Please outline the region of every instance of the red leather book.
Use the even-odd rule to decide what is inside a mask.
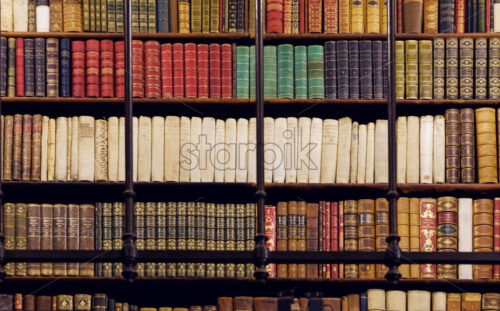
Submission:
[[[100,78],[99,61],[100,41],[93,39],[87,40],[85,45],[86,53],[86,91],[87,97],[100,97]]]
[[[180,97],[184,97],[184,45],[181,43],[174,43],[173,46],[173,85],[174,97],[176,98]]]
[[[100,45],[101,55],[100,59],[101,77],[101,97],[114,97],[114,89],[115,91],[114,82],[114,44],[112,40],[102,40]]]
[[[276,206],[266,205],[265,208],[265,233],[268,239],[266,243],[267,248],[271,251],[276,251]],[[267,272],[269,273],[269,277],[276,277],[276,269],[275,264],[269,264],[266,268]]]
[[[266,0],[266,27],[267,33],[283,33],[283,0]]]
[[[198,98],[209,98],[209,46],[206,44],[197,44],[197,64],[198,82],[197,80],[198,88]]]
[[[221,94],[222,98],[232,98],[232,46],[229,44],[222,44],[221,49]]]
[[[213,43],[209,45],[210,60],[209,64],[210,70],[210,77],[209,75],[210,83],[210,98],[221,98],[221,48],[219,44]]]
[[[24,39],[22,38],[16,38],[16,68],[16,96],[21,97],[25,96],[24,95]]]
[[[72,41],[72,50],[71,54],[72,58],[72,97],[85,97],[85,62],[85,42],[77,40],[78,41]]]
[[[403,33],[403,0],[397,0],[397,33]]]
[[[338,4],[337,0],[325,0],[324,3],[324,33],[338,33]]]
[[[436,241],[436,237],[437,221],[436,217],[437,211],[436,199],[432,198],[422,198],[420,201],[420,252],[435,252],[437,248]],[[436,264],[421,264],[421,279],[436,279]]]
[[[322,229],[323,237],[322,244],[323,246],[322,251],[331,251],[331,222],[330,224],[331,216],[331,209],[330,202],[323,202],[323,215]],[[323,278],[331,278],[331,264],[322,264],[322,272]]]
[[[338,220],[339,222],[338,207],[338,202],[330,202],[330,213],[331,211],[330,218],[330,251],[339,251],[339,227]],[[338,264],[331,264],[331,277],[336,279],[339,277],[338,272]]]
[[[172,83],[173,77],[172,51],[172,44],[166,43],[161,45],[161,78],[162,94],[162,98],[173,98],[173,87]]]
[[[196,48],[196,44],[192,43],[186,43],[184,46],[185,60],[184,64],[185,70],[184,69],[185,75],[185,98],[197,98],[197,61]]]
[[[299,0],[299,33],[305,33],[305,28],[306,30],[305,23],[306,19],[305,8],[306,7],[305,0]]]
[[[343,206],[343,201],[338,202],[338,251],[344,251],[344,227]],[[344,264],[339,264],[338,275],[339,273],[339,279],[343,279],[344,277]]]
[[[456,4],[455,13],[456,16],[455,21],[455,32],[458,33],[464,33],[465,31],[465,21],[466,9],[465,0],[456,0]]]
[[[145,42],[145,55],[144,60],[145,64],[145,94],[146,98],[161,98],[161,71],[160,48],[160,43],[157,41],[151,40]]]
[[[309,0],[308,3],[308,32],[311,33],[321,33],[322,31],[322,0]]]
[[[125,62],[124,45],[124,41],[116,41],[115,44],[115,96],[121,98],[125,97]]]
[[[133,40],[132,43],[132,96],[142,98],[144,97],[144,46],[143,41],[139,40]]]
[[[486,26],[485,28],[485,32],[490,32],[491,22],[491,10],[490,8],[491,4],[491,0],[486,0],[485,9],[485,15],[486,23],[485,21]]]
[[[495,198],[494,201],[494,252],[500,252],[500,198]],[[500,279],[500,265],[496,264],[495,266],[494,264],[493,278],[496,279]]]

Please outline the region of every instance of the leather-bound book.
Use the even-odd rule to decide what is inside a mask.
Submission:
[[[397,40],[395,50],[396,61],[395,59],[396,65],[396,74],[395,78],[396,82],[396,99],[405,99],[405,82],[406,78],[405,69],[406,68],[405,63],[405,42],[401,40]]]
[[[445,159],[446,179],[446,183],[456,183],[460,182],[460,119],[459,110],[454,108],[445,110]]]
[[[245,251],[253,251],[255,243],[254,238],[256,230],[256,205],[253,203],[247,203],[244,209],[244,216],[245,222],[244,227],[245,232],[244,236],[245,240]],[[255,270],[255,266],[251,263],[247,263],[245,268],[246,270],[246,278],[252,278]]]
[[[125,228],[125,205],[121,202],[114,202],[112,205],[112,250],[122,250],[122,239]],[[112,276],[121,276],[122,264],[120,263],[112,263]]]
[[[464,0],[457,0],[455,6],[455,32],[458,33],[463,33],[465,32],[465,28],[466,8],[466,1]]]
[[[405,40],[405,67],[406,75],[405,73],[406,93],[406,99],[417,99],[418,95],[419,67],[418,68],[419,53],[418,48],[419,48],[417,40]]]
[[[477,10],[476,25],[475,32],[484,33],[485,31],[489,32],[489,26],[487,30],[486,29],[486,9],[488,9],[489,12],[489,6],[486,8],[486,4],[486,0],[478,0],[477,3]]]
[[[232,33],[237,32],[238,14],[238,1],[236,0],[227,0],[228,5],[227,12],[228,16],[227,21],[227,32],[231,32]]]
[[[36,308],[35,310],[40,311],[52,310],[52,298],[51,296],[39,295],[41,296],[36,296],[35,300],[35,304]]]
[[[21,180],[22,162],[22,139],[23,125],[22,127],[23,116],[17,113],[14,117],[13,133],[12,162],[12,180]]]
[[[225,211],[224,215],[225,223],[225,249],[231,251],[237,250],[236,247],[235,212],[236,214],[235,208],[235,204],[225,204]],[[225,265],[225,277],[235,277],[235,263],[229,263]]]
[[[358,208],[358,251],[375,251],[375,242],[376,238],[375,231],[375,201],[368,199],[362,199],[357,202]],[[376,275],[375,272],[375,264],[359,264],[359,278],[363,278],[374,279]],[[347,213],[345,216],[347,220],[352,215]],[[346,234],[349,232],[347,229]],[[349,213],[349,210],[345,211]]]
[[[2,171],[4,180],[12,180],[12,175],[13,153],[13,143],[14,121],[14,116],[10,115],[6,115],[4,118],[4,126],[3,144],[2,142],[3,150],[3,156],[2,154],[3,164]]]
[[[337,85],[338,83],[337,90],[339,99],[349,99],[349,86],[350,88],[349,79],[349,50],[348,41],[344,40],[339,40],[341,41],[336,42],[337,70]]]
[[[151,0],[147,1],[147,32],[150,33],[156,33],[157,29],[157,2],[155,1]]]
[[[473,215],[472,208],[473,200],[470,198],[458,198],[458,225],[459,229],[458,234],[458,252],[473,252]],[[459,264],[458,267],[458,279],[473,279],[473,266],[470,264]]]
[[[78,249],[83,250],[94,250],[95,222],[95,210],[94,205],[90,204],[81,204],[79,207],[79,242]],[[94,263],[79,263],[79,275],[89,277],[94,276]]]
[[[321,251],[327,251],[327,252],[331,251],[331,226],[330,222],[331,218],[331,206],[330,202],[322,201],[320,207],[321,205],[321,231],[322,229],[321,235],[322,239],[320,241]],[[327,279],[331,279],[331,268],[330,264],[321,264],[320,278]]]
[[[8,46],[7,53],[8,57],[7,62],[7,97],[16,97],[16,38],[8,38]]]
[[[349,95],[349,99],[360,99],[360,84],[359,61],[359,42],[356,40],[349,40],[348,43],[348,59]]]
[[[297,214],[296,212],[297,218],[296,222],[297,224],[297,251],[307,251],[307,238],[306,240],[307,232],[307,211],[306,202],[302,201],[298,201],[297,203]],[[296,277],[301,278],[306,278],[307,274],[306,273],[306,264],[297,264],[297,273]],[[294,214],[290,214],[293,210],[294,201],[289,202],[289,216]],[[289,247],[294,244],[289,242]],[[292,208],[290,210],[290,203]]]
[[[35,96],[42,97],[46,96],[46,49],[46,43],[44,38],[35,38],[35,45],[34,43],[35,51]]]
[[[325,43],[324,50],[325,54],[324,58],[325,72],[325,94],[326,98],[331,99],[337,99],[337,79],[336,48],[336,41],[329,41]]]
[[[115,81],[114,79],[115,87],[115,96],[121,98],[125,97],[125,66],[124,41],[115,41],[115,61],[114,65],[115,71]]]
[[[74,310],[74,303],[73,296],[71,295],[57,295],[56,298],[56,302],[57,310],[60,311],[69,311]],[[89,294],[89,299],[91,298]]]
[[[92,304],[93,302],[92,296],[87,294],[75,294],[74,297],[74,311],[91,311],[96,309],[98,310],[100,309],[95,308],[96,306]]]
[[[464,311],[474,311],[481,310],[481,293],[467,292],[465,293],[461,293],[461,309]]]
[[[433,54],[432,56],[433,48],[433,44],[431,40],[420,40],[419,43],[418,53],[419,57],[419,70],[418,68],[419,76],[419,99],[433,99]]]
[[[445,99],[445,38],[434,38],[433,41],[433,74],[432,72],[433,78],[433,99]]]
[[[97,293],[93,295],[92,296],[92,306],[93,310],[98,311],[106,311],[107,302],[107,298],[106,294],[101,293]]]
[[[40,204],[27,204],[27,239],[26,250],[41,250],[41,226],[42,228],[41,219],[41,208]],[[27,275],[32,276],[39,276],[41,273],[41,268],[40,263],[27,263]]]
[[[62,204],[55,204],[53,214],[53,250],[67,250],[67,238],[69,234],[68,229],[68,205]],[[54,276],[67,276],[67,263],[53,263]]]
[[[220,44],[213,43],[209,45],[209,98],[221,98],[221,48]]]
[[[132,74],[132,96],[135,97],[143,98],[145,89],[144,88],[144,45],[143,41],[139,40],[133,40],[132,45],[132,52],[133,50],[132,59],[132,67],[133,65]]]
[[[289,44],[282,44],[278,46],[277,50],[278,58],[278,80],[277,78],[278,86],[278,98],[294,98],[294,94],[293,83],[294,79],[293,62],[294,64],[293,55],[293,45]]]
[[[383,45],[382,41],[377,40],[372,42],[372,47],[373,57],[372,61],[373,83],[373,99],[384,99],[384,69],[383,62],[384,64],[383,55]]]
[[[460,80],[460,99],[472,99],[474,94],[473,95],[474,79],[474,39],[470,38],[462,38],[459,40],[460,44],[459,54],[460,62],[460,70],[459,74]]]
[[[500,54],[500,38],[490,38],[489,41],[489,46],[488,69],[488,85],[489,99],[500,99],[500,85],[499,87],[500,79],[500,60],[499,62]],[[498,10],[500,13],[500,3],[497,3]],[[25,44],[25,50],[26,48],[26,42]]]
[[[166,250],[176,250],[177,246],[177,206],[175,202],[168,202],[166,211],[167,215]],[[215,238],[215,217],[213,208],[215,207],[213,203],[208,203],[207,206],[207,250],[215,250],[214,240]],[[167,263],[166,272],[166,276],[175,276],[176,270],[176,263]],[[208,267],[212,264],[207,264]],[[145,231],[144,234],[145,237]]]
[[[287,202],[277,202],[276,216],[277,220],[276,225],[276,251],[288,251],[288,242],[287,238],[288,234],[288,215]],[[277,264],[277,277],[287,278],[288,276],[287,264]]]
[[[458,202],[457,198],[447,196],[438,198],[437,203],[437,252],[458,252]],[[437,264],[437,278],[452,279],[457,279],[457,266],[449,264]]]
[[[381,32],[384,16],[381,12],[382,11],[381,7],[384,7],[383,1],[367,1],[364,16],[366,13],[366,20],[365,33],[379,33]]]
[[[134,232],[137,238],[136,239],[135,244],[138,250],[145,250],[145,204],[144,202],[136,202],[134,206]],[[143,263],[137,263],[137,272],[139,277],[143,277],[145,273],[144,269],[146,265]],[[96,222],[98,221],[96,218]]]
[[[439,2],[439,33],[451,33],[455,32],[455,0],[445,0]]]
[[[436,251],[437,244],[436,241],[436,234],[437,224],[436,213],[437,215],[436,199],[430,198],[421,198],[420,201],[420,252],[432,252]],[[425,279],[431,279],[436,278],[436,264],[421,264],[421,273],[420,278]]]
[[[379,198],[375,200],[375,251],[383,251],[387,248],[387,244],[386,239],[389,234],[389,203],[387,199],[383,198]],[[382,264],[376,264],[376,278],[383,278],[388,271],[387,267]]]
[[[26,204],[22,203],[16,203],[15,206],[15,250],[27,250],[27,217]],[[15,262],[15,276],[26,276],[27,272],[27,266],[26,262]]]
[[[148,1],[146,0],[138,0],[139,12],[139,32],[142,33],[147,33],[148,31]]]
[[[335,252],[339,250],[339,230],[338,218],[339,220],[338,202],[330,202],[330,241],[329,250]],[[329,264],[330,273],[331,277],[335,279],[339,278],[339,264]]]
[[[32,133],[32,116],[28,114],[24,114],[22,117],[22,143],[21,174],[21,180],[28,181],[31,177],[31,161]]]
[[[7,96],[7,61],[8,57],[7,50],[7,40],[4,36],[4,38],[0,38],[0,55],[2,58],[2,62],[0,62],[0,95],[3,96]]]
[[[113,97],[115,88],[114,85],[114,69],[113,71],[114,63],[114,44],[112,40],[102,40],[100,46],[100,79],[101,83],[100,86],[101,90],[100,91],[101,97]]]
[[[16,209],[14,203],[5,203],[2,210],[3,212],[2,218],[3,220],[3,225],[2,232],[5,239],[4,245],[6,250],[14,250],[15,248],[16,239],[15,230],[16,230],[15,225],[16,224],[15,219]],[[15,275],[15,263],[6,263],[5,268],[5,273],[10,276]]]
[[[475,66],[474,73],[474,91],[475,99],[487,99],[487,75],[488,71],[487,67],[488,61],[488,54],[487,50],[488,44],[488,40],[485,38],[475,38],[474,63],[475,61],[474,68]]]
[[[489,199],[476,199],[473,203],[473,252],[493,252],[494,244],[494,240],[493,233],[494,229],[493,214],[493,200]],[[493,269],[492,265],[473,265],[473,279],[490,279],[493,275]]]
[[[63,13],[64,17],[63,30],[66,32],[80,32],[83,30],[82,17],[82,11],[81,2],[77,0],[63,0]],[[97,7],[95,12],[100,12],[102,8]],[[99,23],[100,27],[100,19],[95,23]],[[102,30],[105,31],[107,30]]]
[[[34,46],[34,40],[31,38],[24,38],[24,51],[23,55],[24,59],[24,74],[23,72],[24,79],[23,83],[24,87],[24,96],[31,97],[35,95],[35,69]],[[3,65],[3,61],[2,63],[1,67]],[[1,46],[0,49],[1,51]]]
[[[249,46],[238,46],[236,52],[236,98],[249,98]],[[276,64],[273,65],[276,66]]]
[[[161,73],[160,48],[160,44],[158,41],[150,40],[145,42],[144,47],[145,49],[144,53],[145,57],[144,61],[145,71],[144,69],[145,79],[145,96],[148,98],[161,98],[161,79],[160,77]]]
[[[278,298],[270,297],[254,297],[253,300],[254,309],[256,310],[269,311],[277,311],[278,309]]]
[[[224,204],[217,204],[215,208],[216,209],[215,214],[215,247],[216,249],[225,250],[226,245],[225,240],[225,235],[226,231],[225,228],[226,224],[225,217],[225,208]],[[224,277],[225,273],[224,264],[217,263],[215,266],[215,271],[216,277]],[[275,249],[276,241],[276,232],[275,227],[276,215],[276,211],[275,207],[272,207],[274,226],[272,233],[274,235],[273,246]],[[269,235],[265,234],[268,236],[268,243],[269,241]],[[268,246],[271,251],[272,248]],[[273,269],[275,272],[275,265]]]
[[[307,6],[308,13],[307,25],[309,34],[310,33],[321,33],[322,31],[322,27],[323,23],[322,18],[322,11],[323,9],[321,0],[309,0]]]
[[[35,296],[31,294],[23,295],[19,294],[20,296],[21,304],[21,308],[23,308],[19,310],[30,311],[35,311]]]
[[[403,18],[404,24],[404,33],[421,33],[422,31],[423,18],[424,4],[424,0],[404,0],[403,9],[404,14]]]
[[[85,65],[85,42],[76,40],[72,42],[71,54],[72,60],[71,68],[72,70],[72,97],[85,97],[85,76],[86,72]]]
[[[444,292],[439,291],[437,292],[433,292],[431,297],[432,303],[432,310],[439,311],[437,310],[441,310],[445,311],[446,310],[446,306],[447,294]]]
[[[482,310],[496,310],[499,308],[500,304],[500,294],[496,293],[484,293],[482,296]]]
[[[15,79],[16,77],[15,83],[16,89],[15,96],[20,97],[24,97],[24,87],[25,89],[24,83],[25,79],[24,75],[25,71],[24,64],[24,38],[16,38],[15,45]]]
[[[222,98],[232,98],[233,90],[233,78],[232,74],[233,72],[232,67],[233,69],[232,61],[233,63],[233,58],[232,53],[233,55],[232,46],[229,44],[222,44],[221,47],[221,94]]]
[[[71,97],[71,83],[72,85],[71,77],[71,40],[68,38],[61,38],[59,44],[60,50],[60,54],[55,57],[59,57],[60,78],[59,81],[60,81],[59,94],[56,94],[56,96],[67,97]]]
[[[234,310],[248,311],[252,311],[253,309],[253,297],[243,296],[235,296],[233,300],[234,306]]]
[[[207,217],[207,204],[203,202],[196,202],[195,221],[195,249],[201,251],[207,249],[207,236],[206,231],[207,225],[206,221]],[[167,250],[166,242],[167,220],[167,207],[164,202],[160,202],[157,206],[158,207],[157,212],[158,215],[156,225],[158,232],[157,237],[157,248],[160,250]],[[245,250],[245,206],[241,207],[241,205],[238,210],[238,220],[237,218],[238,233],[242,236],[238,238],[243,241],[240,250]],[[205,263],[196,263],[196,277],[205,277],[207,268]],[[166,276],[166,264],[160,262],[157,266],[157,276]]]
[[[407,121],[407,116],[401,116],[397,118],[396,125],[396,134],[397,156],[397,183],[406,183],[407,177],[406,179],[407,161],[407,142],[408,138]]]
[[[437,0],[424,0],[423,17],[423,23],[424,33],[437,33],[438,31],[438,18],[439,4]]]
[[[233,309],[233,298],[229,297],[218,297],[217,302],[217,310],[222,311],[232,311]]]
[[[264,98],[277,98],[277,46],[273,46],[269,45],[264,47]],[[242,54],[245,60],[244,62],[244,67],[247,71],[249,67],[245,65],[249,63],[249,50],[245,48],[245,52]],[[248,85],[243,78],[243,85]],[[237,52],[237,64],[239,60],[238,54]],[[249,73],[243,77],[249,77]],[[236,48],[239,49],[243,47],[239,46]],[[238,75],[236,78],[238,79]]]
[[[358,202],[354,200],[346,200],[343,207],[344,211],[343,216],[344,227],[343,225],[344,235],[344,251],[359,251],[358,244]],[[345,278],[358,278],[358,265],[354,264],[345,264]]]
[[[350,33],[364,33],[365,31],[365,20],[364,15],[366,3],[366,1],[350,1]]]
[[[458,94],[459,79],[458,81],[459,73],[458,44],[458,38],[446,38],[446,84],[446,99],[458,99],[459,93]]]
[[[85,45],[86,57],[86,91],[87,97],[100,97],[100,78],[99,71],[100,73],[99,62],[99,51],[100,41],[91,39],[86,41]]]
[[[184,46],[184,68],[185,90],[185,98],[197,98],[197,89],[198,83],[197,79],[196,48],[196,44],[192,43],[186,43]]]
[[[161,86],[162,98],[173,98],[173,74],[172,51],[172,44],[166,43],[161,45],[160,50],[160,58],[161,70],[160,74],[161,78]]]
[[[176,43],[172,45],[173,69],[173,97],[184,97],[184,75],[185,77],[184,68],[184,45],[181,43]]]
[[[102,203],[97,206],[97,211],[101,210],[102,224],[102,250],[113,250],[113,226],[112,203]],[[110,277],[112,273],[112,263],[102,263],[102,274],[98,276]]]
[[[397,202],[398,210],[397,218],[398,228],[398,233],[401,239],[399,243],[400,248],[404,252],[410,251],[410,235],[409,237],[410,229],[410,201],[408,197],[400,197]],[[410,265],[406,264],[402,264],[399,268],[400,273],[402,274],[402,278],[410,278]]]
[[[48,1],[50,5],[50,31],[53,32],[59,32],[63,31],[63,1],[61,0],[51,0],[49,1]]]
[[[475,110],[476,124],[477,154],[478,178],[479,183],[498,183],[497,155],[496,138],[496,119],[495,108],[480,108]]]
[[[108,31],[107,18],[107,1],[101,0],[99,8],[101,17],[100,22],[100,28],[102,32],[106,32]],[[83,24],[83,21],[82,22]]]
[[[54,210],[53,205],[49,204],[41,204],[41,250],[50,250],[54,249],[53,244],[53,239],[54,233],[53,235],[54,219]],[[41,263],[41,276],[53,276],[53,263]]]
[[[499,199],[498,197],[494,199],[494,252],[500,252],[500,197]],[[500,265],[494,265],[493,278],[495,279],[499,279],[500,277]]]
[[[206,44],[197,44],[197,74],[198,74],[197,78],[198,98],[209,98],[209,90],[210,80],[209,76],[210,72],[209,67],[209,46]]]
[[[95,250],[103,250],[103,219],[102,215],[103,209],[103,203],[99,202],[95,204],[94,215],[93,214],[94,220],[94,245],[93,245]],[[103,263],[96,263],[94,270],[95,276],[102,276],[102,269]],[[80,235],[82,239],[82,234],[80,234]]]
[[[464,108],[460,110],[460,154],[461,160],[460,164],[461,170],[461,183],[474,183],[476,179],[475,178],[475,152],[474,148],[475,144],[475,139],[474,135],[475,131],[474,122],[474,110],[470,108]]]
[[[319,251],[319,204],[315,203],[307,203],[306,234],[306,251]],[[316,264],[307,264],[306,269],[306,278],[317,278],[319,274],[318,265]]]
[[[360,92],[360,99],[373,99],[373,78],[372,80],[373,72],[372,49],[372,41],[368,40],[361,40],[359,43],[359,58]]]

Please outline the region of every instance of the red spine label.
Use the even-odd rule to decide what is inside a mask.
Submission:
[[[100,79],[99,60],[100,42],[97,40],[91,39],[86,41],[85,50],[86,48],[86,89],[87,97],[100,97]]]
[[[276,206],[265,206],[265,233],[268,238],[266,245],[270,251],[276,251]],[[276,277],[276,269],[275,264],[270,264],[266,267],[268,274],[269,272],[269,277]]]
[[[208,45],[204,44],[199,44],[197,47],[197,64],[198,82],[197,80],[198,86],[198,98],[209,98],[209,49]]]
[[[161,74],[162,98],[173,98],[173,89],[172,80],[173,76],[172,57],[172,45],[168,43],[161,45]]]
[[[436,216],[437,211],[436,206],[436,199],[427,199],[423,198],[420,202],[420,251],[425,252],[436,252],[436,229],[437,225]],[[436,278],[436,264],[421,264],[421,278],[423,279]]]
[[[145,59],[144,57],[145,65],[145,96],[148,98],[161,98],[161,79],[160,74],[161,74],[160,51],[160,45],[158,41],[150,41],[145,42]]]
[[[223,44],[221,48],[221,92],[222,98],[232,98],[232,46],[229,44]]]
[[[196,45],[193,43],[186,43],[184,47],[185,51],[185,97],[190,98],[197,98],[197,64]]]
[[[114,68],[113,70],[114,62],[114,44],[112,40],[102,40],[100,48],[101,48],[101,66],[101,97],[114,97]]]
[[[24,39],[22,38],[16,38],[16,74],[16,96],[21,97],[25,96],[24,95]]]
[[[210,98],[221,98],[221,50],[219,44],[210,44],[210,64],[209,62],[210,70]]]
[[[133,40],[132,43],[132,96],[142,98],[144,97],[144,46],[142,40]]]
[[[174,97],[178,98],[179,97],[184,97],[184,47],[182,43],[174,43],[173,46],[173,81]]]
[[[116,41],[115,44],[115,96],[121,98],[125,97],[125,66],[124,41]]]
[[[80,98],[86,96],[85,91],[85,41],[72,41],[72,92],[72,96]]]

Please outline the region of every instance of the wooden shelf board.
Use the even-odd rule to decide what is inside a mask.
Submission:
[[[1,32],[1,37],[16,37],[39,38],[60,38],[83,39],[115,39],[119,40],[124,38],[124,33],[118,33],[88,32]],[[224,40],[233,40],[250,39],[250,35],[247,33],[137,33],[133,34],[133,39],[183,39],[194,40],[201,39]]]

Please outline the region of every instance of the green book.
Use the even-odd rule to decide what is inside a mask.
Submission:
[[[147,13],[147,32],[152,33],[156,33],[156,0],[148,0],[147,4],[147,8],[148,12]]]
[[[500,99],[500,38],[491,38],[489,48],[489,65],[488,69],[489,71],[488,75],[489,77],[488,81],[489,85],[489,99]]]
[[[282,44],[278,46],[278,98],[287,98],[289,99],[294,97],[294,72],[293,45],[289,44]]]
[[[308,88],[309,98],[324,99],[324,75],[323,46],[319,45],[312,45],[308,47]]]
[[[216,33],[220,32],[219,26],[220,10],[219,0],[210,0],[210,32],[212,32]]]
[[[107,26],[108,32],[115,32],[117,31],[116,26],[116,1],[114,0],[108,0],[106,1],[107,9]]]
[[[236,51],[236,98],[243,99],[248,99],[249,97],[249,65],[249,46],[237,46]]]
[[[277,98],[277,58],[276,54],[277,50],[276,46],[268,45],[270,46],[264,46],[264,98]]]
[[[123,0],[115,0],[115,4],[116,28],[116,32],[123,32],[124,30],[123,15],[124,17],[124,4]]]
[[[132,32],[135,33],[139,33],[140,31],[140,15],[139,17],[140,0],[132,0]]]
[[[294,51],[294,67],[295,71],[294,74],[295,94],[295,98],[302,99],[308,99],[307,74],[307,50],[306,46],[295,46]]]
[[[250,81],[249,85],[250,89],[250,98],[255,99],[256,97],[256,79],[255,74],[256,76],[255,67],[255,45],[250,46],[250,57],[249,66],[250,64],[249,70],[250,76],[249,74]]]
[[[211,25],[210,14],[211,8],[210,4],[211,0],[202,0],[202,29],[201,29],[203,33],[209,33],[210,31],[210,23]]]
[[[104,32],[108,32],[107,13],[107,0],[100,0],[101,2],[101,31]]]
[[[148,31],[148,0],[139,0],[139,32],[142,33],[147,33]]]
[[[202,0],[191,0],[191,32],[194,33],[201,33],[202,29]]]

